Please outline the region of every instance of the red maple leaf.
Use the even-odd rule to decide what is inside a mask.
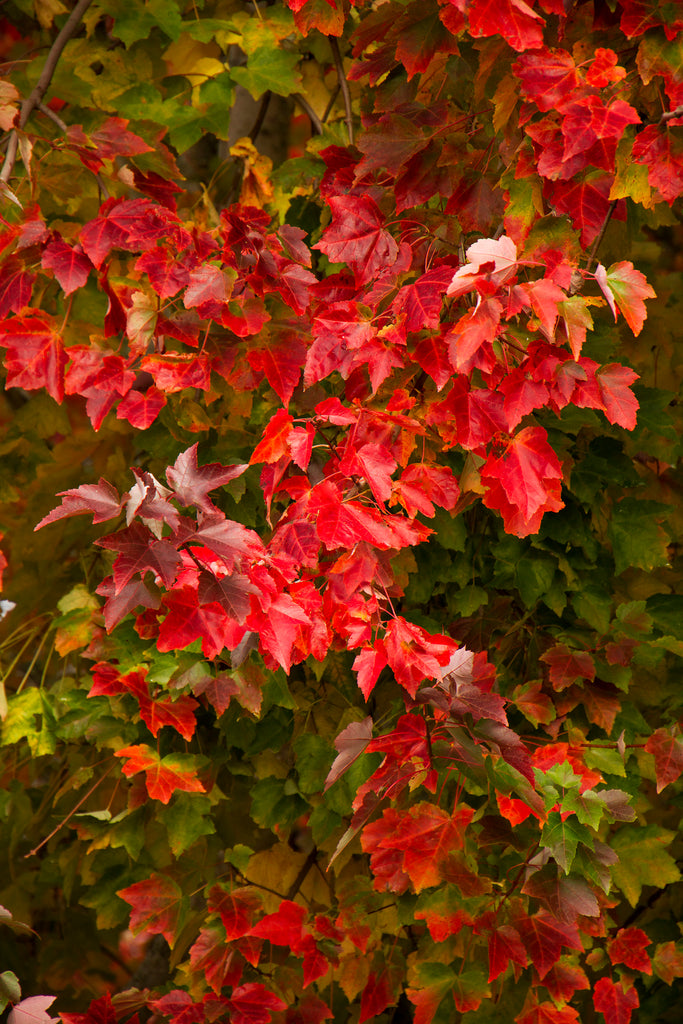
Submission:
[[[510,961],[522,967],[526,967],[528,963],[527,954],[517,929],[510,925],[501,925],[490,934],[488,950],[489,956],[489,983],[505,971]]]
[[[569,1006],[558,1007],[553,1003],[547,1001],[535,1005],[515,1018],[515,1024],[579,1024],[578,1012],[573,1008]]]
[[[54,509],[39,522],[34,529],[37,530],[50,523],[62,518],[70,517],[75,515],[93,513],[93,524],[103,522],[117,517],[122,507],[122,501],[115,488],[101,477],[97,485],[88,484],[62,492],[58,492],[58,496],[62,498],[62,503],[58,508]]]
[[[127,759],[122,769],[123,774],[130,777],[144,770],[147,790],[151,798],[167,805],[176,790],[187,792],[206,792],[205,788],[197,777],[197,771],[193,764],[193,758],[188,755],[168,755],[163,758],[146,744],[138,744],[117,750],[114,755]]]
[[[60,1013],[60,1017],[64,1024],[116,1024],[117,1020],[115,1008],[112,1003],[110,994],[107,992],[104,996],[91,1002],[88,1010],[84,1013]],[[133,1024],[137,1024],[137,1014],[133,1020]]]
[[[240,981],[241,969],[234,963],[235,957],[235,951],[226,941],[225,935],[219,926],[200,928],[199,936],[190,948],[189,953],[191,969],[206,982],[217,996],[223,987],[230,984],[235,985]]]
[[[634,927],[627,927],[619,930],[616,937],[609,942],[607,952],[612,964],[622,963],[633,970],[652,975],[652,967],[649,956],[645,951],[647,947],[653,943],[641,929]]]
[[[464,0],[455,0],[454,6],[467,13],[472,37],[500,35],[517,51],[542,47],[544,19],[523,0],[472,0],[471,5]]]
[[[683,741],[671,731],[661,727],[648,738],[644,749],[654,757],[658,793],[668,785],[676,781],[683,772]]]
[[[632,150],[633,160],[648,167],[648,183],[658,191],[665,200],[671,204],[683,193],[683,142],[676,127],[649,125],[637,134]]]
[[[138,574],[142,577],[150,571],[159,576],[166,587],[171,587],[182,564],[182,560],[173,543],[165,539],[157,540],[146,526],[139,522],[133,522],[130,526],[114,534],[97,540],[98,546],[119,552],[113,566],[113,576],[117,592],[127,584],[133,576]]]
[[[182,585],[163,596],[163,607],[168,611],[161,623],[157,645],[159,651],[166,652],[184,648],[197,639],[201,639],[203,652],[206,658],[216,658],[225,648],[234,649],[242,638],[246,630],[229,616],[220,604],[216,602],[204,605],[199,604],[196,589],[189,585]]]
[[[251,928],[249,934],[256,937],[265,939],[277,945],[290,947],[296,955],[300,949],[304,938],[303,925],[307,917],[306,908],[290,900],[283,900],[275,913],[267,915]]]
[[[152,386],[143,391],[131,390],[117,405],[117,418],[128,422],[137,429],[145,430],[155,422],[161,410],[167,403],[166,395],[157,388]],[[93,419],[93,424],[97,430],[104,416],[100,416],[98,425]]]
[[[209,910],[213,913],[218,913],[224,926],[227,940],[230,942],[247,934],[253,925],[254,916],[261,907],[261,903],[256,891],[248,887],[238,888],[230,891],[221,885],[214,885],[209,892],[208,901]]]
[[[0,322],[0,346],[7,349],[6,365],[7,373],[6,387],[19,387],[28,390],[44,389],[60,404],[64,396],[64,373],[68,360],[62,341],[45,314],[30,310],[24,315]]]
[[[134,933],[144,930],[154,934],[162,934],[172,948],[183,921],[186,900],[180,888],[174,880],[167,875],[155,873],[148,878],[118,891],[117,895],[131,905],[130,926]]]
[[[149,1001],[149,1006],[165,1017],[169,1018],[175,1024],[199,1024],[206,1019],[206,1011],[201,1003],[195,1003],[189,993],[176,989],[158,998]]]
[[[45,248],[41,256],[41,266],[48,269],[52,269],[65,294],[68,295],[85,285],[92,266],[90,259],[84,253],[80,245],[73,247],[57,235]]]
[[[325,230],[322,240],[313,247],[325,253],[332,262],[347,262],[353,271],[358,286],[365,285],[394,263],[398,254],[398,245],[390,233],[384,228],[385,218],[375,201],[370,196],[331,196],[328,201],[333,215],[332,225]]]
[[[389,1006],[393,1005],[399,994],[400,979],[398,970],[389,965],[379,972],[371,971],[368,980],[361,997],[359,1024],[364,1024],[364,1022],[378,1015]]]
[[[575,927],[560,921],[543,911],[541,911],[532,917],[525,917],[516,922],[518,931],[540,978],[543,979],[550,969],[560,958],[562,946],[578,950],[583,949],[578,932]]]
[[[595,677],[595,666],[589,653],[570,649],[566,644],[557,644],[540,656],[540,660],[546,663],[549,667],[549,677],[555,691],[559,692],[565,689],[578,679],[586,679],[592,681]]]
[[[506,532],[522,537],[537,532],[544,513],[548,511],[558,511],[565,506],[560,497],[562,471],[558,458],[548,443],[545,431],[539,427],[526,427],[513,437],[500,457],[490,456],[481,472],[481,479],[487,488],[483,501],[487,508],[496,509],[502,513]]]
[[[233,989],[231,997],[227,1001],[229,1009],[231,1024],[269,1024],[272,1010],[286,1010],[286,1003],[259,983],[247,983]]]
[[[170,699],[149,699],[139,705],[141,717],[151,732],[153,736],[157,737],[160,727],[169,726],[173,728],[188,741],[193,737],[196,726],[196,719],[193,711],[199,705],[191,696],[181,695],[174,700]]]
[[[603,1013],[607,1024],[629,1024],[633,1010],[639,1006],[639,1000],[636,988],[625,979],[615,984],[610,978],[602,977],[596,983],[593,990],[593,1003],[596,1010]]]
[[[630,387],[638,378],[637,374],[632,370],[619,364],[608,364],[601,367],[596,373],[596,378],[600,391],[605,413],[610,423],[615,423],[629,430],[633,430],[636,425],[636,416],[639,404]]]
[[[207,496],[211,491],[226,484],[242,474],[248,468],[245,464],[229,466],[213,463],[199,467],[197,459],[198,444],[196,443],[178,456],[173,466],[167,469],[166,478],[180,504],[184,506],[192,505],[209,514],[218,512],[217,508]]]

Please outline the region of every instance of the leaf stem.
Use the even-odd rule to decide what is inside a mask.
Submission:
[[[344,72],[341,55],[337,39],[332,36],[328,36],[337,73],[339,85],[343,96],[346,115],[346,121],[350,145],[354,145],[354,135],[351,102],[351,99],[347,81]]]
[[[34,848],[24,855],[25,859],[37,854],[40,849],[65,826],[68,822],[83,804],[113,770],[114,764],[111,764],[106,770],[93,784],[60,823]]]

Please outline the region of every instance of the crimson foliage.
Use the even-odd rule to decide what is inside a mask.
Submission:
[[[339,0],[292,0],[253,10],[228,2],[81,0],[70,13],[59,3],[9,3],[0,109],[5,138],[0,277],[0,332],[5,378],[1,524],[9,569],[5,615],[0,843],[9,868],[0,992],[12,1024],[47,1023],[54,995],[64,1024],[114,1024],[139,1012],[174,1024],[488,1020],[551,1024],[666,1019],[683,966],[679,936],[681,627],[677,389],[683,156],[683,19],[678,5],[654,0],[410,0],[347,4]],[[255,146],[273,94],[292,99],[291,156],[276,168]],[[222,141],[223,161],[204,184],[185,180],[175,161],[208,132]],[[250,136],[234,141],[225,112],[248,94],[260,104]]]

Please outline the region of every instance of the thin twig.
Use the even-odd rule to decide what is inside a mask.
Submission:
[[[301,108],[310,120],[312,129],[315,134],[323,134],[323,126],[315,111],[308,102],[299,92],[291,94],[293,99]]]
[[[68,128],[65,122],[53,111],[47,106],[41,102],[37,105],[37,109],[56,124],[59,129],[64,133],[67,133]]]
[[[29,96],[23,102],[21,107],[18,126],[19,131],[24,128],[32,111],[39,107],[50,83],[60,57],[67,43],[77,31],[83,16],[93,0],[79,0],[71,14],[60,31],[51,48],[38,81]],[[7,183],[13,171],[18,147],[18,136],[16,128],[11,134],[3,167],[0,173],[0,181]]]
[[[265,119],[272,95],[271,90],[267,90],[263,95],[255,121],[249,133],[249,137],[252,143],[254,143],[261,130]]]
[[[339,85],[343,96],[346,115],[346,121],[350,145],[354,144],[353,120],[352,116],[351,99],[347,81],[344,72],[341,55],[337,39],[332,36],[328,36],[337,73]]]
[[[340,90],[339,84],[337,84],[329,100],[322,117],[321,120],[323,124],[326,122],[339,94]]]
[[[286,894],[286,899],[292,900],[299,890],[311,868],[317,859],[317,850],[315,847],[308,855],[304,863],[300,869],[297,875]]]
[[[594,242],[588,257],[588,265],[589,267],[596,257],[597,251],[603,239],[610,220],[616,208],[618,200],[615,199],[611,201],[599,233]]]
[[[678,106],[675,110],[663,113],[660,118],[660,123],[665,123],[671,120],[676,118],[683,117],[683,104]]]
[[[25,855],[25,859],[34,855],[45,845],[49,842],[49,840],[61,830],[68,822],[88,798],[100,785],[110,773],[113,769],[114,765],[113,763],[95,782],[60,823],[37,846]]]

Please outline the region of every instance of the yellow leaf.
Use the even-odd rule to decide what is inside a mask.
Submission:
[[[204,43],[194,40],[186,33],[182,33],[177,42],[172,43],[162,55],[169,75],[184,75],[194,87],[203,84],[207,79],[226,71],[226,65],[219,59],[221,52],[219,46],[214,42]]]
[[[50,28],[56,16],[68,12],[68,8],[58,0],[34,0],[34,8],[37,19],[43,28]]]

